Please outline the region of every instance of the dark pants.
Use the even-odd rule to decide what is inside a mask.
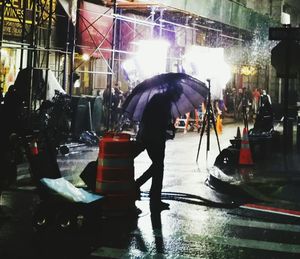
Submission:
[[[146,149],[148,155],[152,161],[151,165],[136,181],[138,187],[142,186],[144,183],[152,177],[152,183],[150,191],[150,197],[151,201],[161,201],[161,195],[163,179],[164,166],[165,148],[165,140],[160,141],[156,141],[152,140],[153,141],[147,141],[143,143],[136,142],[136,146],[135,150],[134,157],[138,156],[140,153]]]

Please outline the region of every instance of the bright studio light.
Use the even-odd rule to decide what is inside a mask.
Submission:
[[[169,46],[169,42],[162,40],[143,40],[136,42],[131,42],[137,46],[137,51],[133,57],[124,61],[122,64],[122,67],[128,80],[135,83],[140,82],[155,75],[167,72],[166,71],[167,57]]]
[[[125,72],[125,74],[127,78],[130,82],[136,82],[138,80],[137,71],[137,67],[133,58],[125,60],[122,64],[122,67]]]
[[[143,80],[152,76],[162,73],[166,72],[167,56],[169,47],[169,43],[167,41],[159,40],[142,40],[137,42],[138,48],[136,55],[136,62],[140,73],[140,80]]]
[[[211,48],[193,45],[188,48],[184,57],[183,66],[185,72],[204,82],[208,79],[212,80],[211,81],[211,90],[212,98],[218,99],[218,98],[222,93],[222,89],[226,88],[226,84],[229,80],[231,75],[229,66],[224,60],[224,48]]]
[[[88,61],[90,58],[89,54],[85,53],[82,55],[82,60],[84,61]]]
[[[136,54],[136,60],[139,67],[141,76],[142,76],[142,80],[158,74],[166,72],[167,61],[167,57],[169,46],[169,42],[162,40],[142,40],[138,42],[138,50]]]

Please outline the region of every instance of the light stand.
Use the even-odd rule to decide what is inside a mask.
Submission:
[[[208,85],[208,90],[209,88],[206,106],[206,110],[204,115],[202,129],[201,127],[200,137],[197,154],[196,161],[197,162],[198,161],[199,153],[203,135],[205,131],[206,128],[207,132],[207,140],[206,157],[207,159],[209,148],[210,150],[210,131],[211,125],[210,127],[210,122],[212,122],[213,126],[216,136],[218,147],[220,152],[221,152],[219,140],[217,132],[215,119],[214,112],[211,106],[211,88],[210,79],[207,79]]]

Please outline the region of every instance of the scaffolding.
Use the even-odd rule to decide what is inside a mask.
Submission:
[[[173,42],[171,50],[168,56],[168,65],[167,72],[178,72],[182,66],[182,58],[185,46],[196,44],[201,45],[220,46],[225,43],[241,45],[250,38],[247,33],[217,22],[213,22],[208,19],[198,17],[164,5],[144,4],[125,1],[108,1],[104,4],[97,4],[86,1],[79,1],[76,10],[77,15],[76,24],[72,23],[70,18],[59,1],[51,0],[21,0],[22,6],[15,6],[15,2],[10,0],[1,0],[0,47],[0,60],[4,49],[10,49],[17,50],[17,69],[21,70],[26,67],[31,70],[32,79],[36,70],[43,70],[46,74],[44,82],[48,82],[48,71],[52,70],[63,88],[69,95],[96,95],[100,90],[108,89],[110,97],[112,87],[119,83],[127,89],[135,86],[138,82],[125,79],[124,72],[122,65],[123,61],[135,55],[136,47],[133,42],[144,39],[155,39],[169,38]],[[31,79],[29,99],[30,109],[34,109],[36,96],[33,92],[34,87]],[[74,88],[74,78],[76,74],[80,76],[81,82],[81,88]],[[19,28],[16,34],[6,28]],[[8,75],[1,73],[2,79]]]
[[[176,45],[203,44],[201,37],[208,37],[212,32],[217,39],[229,39],[239,43],[244,38],[240,35],[226,35],[223,31],[224,25],[215,23],[209,26],[205,24],[204,20],[165,6],[140,4],[133,5],[124,1],[117,4],[115,0],[103,7],[101,13],[84,9],[84,4],[89,2],[81,1],[77,11],[77,25],[75,29],[66,15],[63,20],[67,25],[67,37],[65,41],[65,47],[55,47],[52,33],[56,30],[57,21],[62,19],[62,12],[56,11],[59,3],[54,0],[47,1],[43,0],[29,0],[19,1],[24,5],[15,7],[12,0],[2,0],[1,9],[2,16],[0,29],[1,47],[21,49],[19,70],[25,67],[48,69],[53,70],[66,90],[70,78],[66,77],[73,72],[114,76],[113,81],[118,81],[120,76],[120,64],[124,57],[135,54],[128,47],[128,42],[124,42],[129,38],[133,41],[147,37],[162,37],[168,33],[175,33],[177,38],[185,40],[184,44],[176,43]],[[95,70],[92,66],[82,70],[83,65],[92,60],[74,62],[75,53],[81,52],[90,47],[89,56],[103,61],[102,70]],[[82,46],[78,41],[78,24],[80,24],[83,30],[93,43],[88,46]],[[13,41],[5,29],[9,22],[14,24],[20,31],[16,37],[17,41]],[[98,29],[102,19],[111,19],[111,23],[106,25],[106,34]],[[97,33],[101,35],[101,42],[96,42],[93,38]],[[180,55],[169,56],[169,60],[180,60]],[[88,21],[84,15],[88,12],[94,17]],[[9,14],[14,16],[13,20],[4,14]],[[49,63],[54,54],[54,62]],[[72,83],[68,92],[72,93]],[[102,44],[108,41],[105,49]],[[57,64],[63,64],[61,67]],[[90,5],[98,5],[90,3]]]
[[[66,56],[70,54],[67,49],[55,47],[53,37],[53,32],[55,29],[55,24],[60,15],[57,11],[57,4],[55,0],[26,0],[20,1],[2,0],[0,4],[1,19],[0,32],[0,51],[2,87],[6,93],[10,85],[15,81],[11,79],[16,79],[17,73],[27,67],[30,71],[31,79],[28,99],[28,103],[31,104],[37,100],[34,100],[33,86],[35,70],[45,71],[44,76],[45,82],[48,82],[48,71],[52,70],[57,78],[61,78],[61,82],[66,81],[66,75],[58,64],[67,63]],[[11,70],[13,66],[15,71],[11,71],[11,77],[9,81],[7,68]],[[30,110],[33,105],[29,105]],[[45,96],[40,97],[45,99]]]
[[[74,71],[81,73],[102,74],[110,75],[111,81],[117,83],[122,75],[121,64],[125,59],[135,54],[135,50],[133,45],[129,46],[130,42],[135,42],[141,39],[162,38],[167,37],[167,34],[173,34],[173,41],[180,39],[181,42],[175,42],[174,47],[168,57],[169,64],[180,63],[182,58],[182,49],[188,45],[197,44],[201,45],[208,44],[219,47],[222,43],[231,41],[231,44],[243,44],[245,35],[239,31],[233,29],[228,36],[226,35],[230,29],[219,23],[210,24],[206,23],[207,19],[196,17],[165,6],[153,5],[135,5],[136,9],[132,9],[132,4],[118,4],[117,8],[112,4],[101,13],[96,13],[95,8],[87,11],[83,6],[79,7],[78,20],[82,26],[80,33],[89,32],[86,36],[91,38],[92,44],[88,46],[77,44],[81,52],[87,51],[90,59],[96,54],[105,64],[101,70],[87,70],[79,69],[86,63],[91,62],[91,59],[79,62]],[[101,23],[101,19],[111,18],[113,22],[108,26],[105,34],[97,29]],[[88,20],[83,14],[83,12],[89,12],[93,19]],[[103,49],[103,43],[107,40],[111,42],[109,47]],[[111,51],[108,63],[104,56]],[[93,38],[102,37],[98,43]],[[173,70],[172,65],[169,65],[168,70]],[[88,30],[93,31],[94,35]],[[99,34],[97,37],[95,31]]]

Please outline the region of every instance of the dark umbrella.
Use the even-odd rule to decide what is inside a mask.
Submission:
[[[136,86],[124,102],[122,107],[126,117],[134,121],[140,121],[142,117],[144,109],[153,96],[157,94],[161,94],[169,92],[174,97],[171,101],[171,111],[173,118],[177,118],[198,107],[206,98],[208,94],[208,89],[206,84],[184,73],[164,73],[145,80]]]

